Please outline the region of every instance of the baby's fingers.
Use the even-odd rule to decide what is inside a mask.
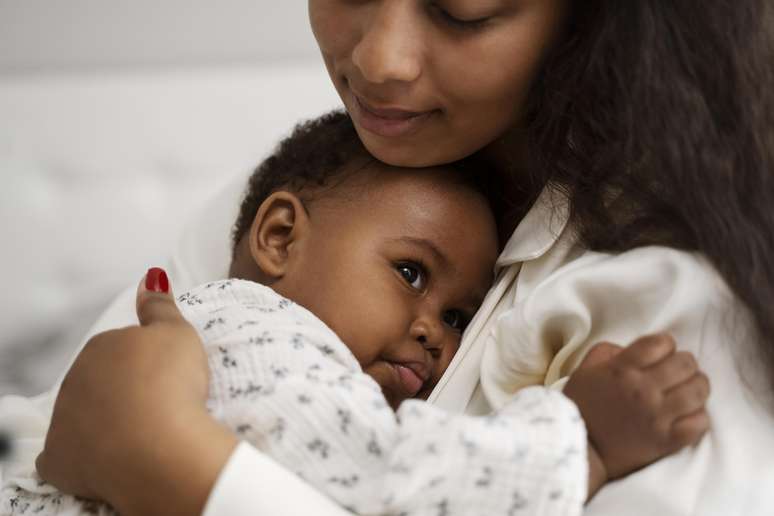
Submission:
[[[688,380],[666,391],[663,404],[665,416],[675,421],[673,428],[681,419],[692,415],[704,409],[710,393],[710,384],[707,377],[704,373],[698,372]]]
[[[694,377],[699,370],[698,364],[692,353],[681,351],[670,355],[654,365],[651,366],[644,371],[654,385],[659,386],[666,391],[683,383]]]
[[[601,342],[592,346],[577,369],[580,370],[603,365],[622,352],[624,348],[614,344],[606,342]]]
[[[706,410],[702,409],[691,414],[686,415],[678,419],[673,423],[670,434],[673,452],[685,447],[697,444],[704,435],[710,429],[710,419]]]
[[[663,333],[641,337],[634,341],[618,355],[617,359],[623,365],[630,366],[636,368],[645,368],[657,364],[675,352],[676,346],[675,342],[671,335]]]

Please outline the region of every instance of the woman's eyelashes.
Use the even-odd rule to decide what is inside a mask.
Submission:
[[[446,25],[456,29],[469,30],[473,30],[483,26],[492,18],[489,16],[476,18],[474,19],[466,19],[455,16],[435,2],[429,2],[428,7],[432,15]]]

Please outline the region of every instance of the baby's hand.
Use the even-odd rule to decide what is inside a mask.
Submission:
[[[697,443],[710,426],[705,406],[710,391],[708,377],[699,370],[694,356],[688,352],[676,352],[674,339],[667,335],[654,335],[640,338],[624,349],[610,344],[599,344],[592,348],[580,366],[571,376],[563,392],[576,403],[586,424],[591,448],[591,455],[595,452],[605,469],[605,478],[614,479],[628,474],[686,446]]]

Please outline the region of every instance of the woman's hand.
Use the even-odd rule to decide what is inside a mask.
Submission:
[[[234,435],[211,418],[205,408],[209,377],[207,360],[197,333],[181,316],[168,289],[166,274],[160,269],[151,269],[138,289],[137,311],[141,326],[108,331],[90,339],[65,377],[56,401],[44,449],[35,463],[41,477],[63,491],[85,497],[106,500],[123,514],[200,514],[214,482],[238,441]]]

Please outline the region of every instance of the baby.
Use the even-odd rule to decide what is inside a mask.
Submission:
[[[497,413],[484,417],[450,414],[416,398],[426,398],[451,361],[466,325],[489,288],[499,247],[495,219],[488,200],[496,194],[476,158],[441,167],[419,170],[390,167],[373,160],[363,148],[346,114],[334,113],[299,126],[258,169],[250,181],[233,234],[232,279],[202,285],[179,297],[180,308],[202,337],[211,365],[210,411],[242,437],[353,512],[365,515],[400,514],[580,514],[585,500],[604,480],[608,459],[614,461],[617,474],[625,474],[660,458],[655,435],[616,447],[620,440],[612,425],[608,442],[593,444],[621,450],[620,455],[602,460],[587,441],[582,415],[564,394],[539,387],[525,388]],[[59,494],[49,486],[20,482],[14,487],[5,486],[0,514],[110,513],[109,507]],[[659,416],[629,403],[624,391],[610,394],[617,417]],[[596,370],[582,366],[572,392],[578,393]],[[638,353],[636,346],[621,353]]]

